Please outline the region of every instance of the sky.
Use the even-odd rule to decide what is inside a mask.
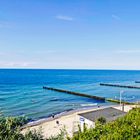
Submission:
[[[131,69],[140,70],[140,4],[140,0],[0,0],[0,68],[21,68],[66,69]]]

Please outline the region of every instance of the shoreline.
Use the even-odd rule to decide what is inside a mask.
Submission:
[[[101,107],[101,109],[109,107],[117,107],[118,105],[119,104],[115,104],[111,105],[98,105],[85,107],[81,108],[68,110],[56,113],[55,115],[54,113],[54,118],[50,115],[47,117],[46,117],[39,119],[31,121],[26,124],[21,128],[24,129],[27,127],[31,127],[39,125],[45,122],[47,122],[55,120],[60,118],[64,116],[70,115],[76,113],[85,111],[89,111],[95,109],[100,109]]]
[[[53,113],[46,117],[39,118],[36,120],[32,120],[31,118],[31,121],[30,121],[21,128],[21,129],[25,129],[27,127],[31,127],[39,125],[45,122],[52,121],[56,119],[60,119],[58,118],[69,115],[77,112],[86,111],[93,109],[97,109],[109,107],[116,107],[121,106],[117,103],[119,102],[112,102],[112,104],[108,105],[109,104],[104,105],[106,104],[101,104],[97,105],[99,104],[92,106],[87,106],[80,108],[75,109],[71,109],[65,110],[61,112]],[[125,106],[130,105],[130,106],[135,105],[137,104],[133,104],[131,103],[129,104],[125,104]],[[54,114],[54,118],[52,117]]]

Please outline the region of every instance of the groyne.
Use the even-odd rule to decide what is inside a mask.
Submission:
[[[113,102],[119,104],[120,102],[120,100],[112,99],[110,98],[106,98],[106,101],[111,102]],[[131,105],[135,105],[137,103],[125,101],[122,100],[121,103],[124,104]]]
[[[109,98],[102,97],[90,95],[82,93],[70,91],[62,89],[60,89],[49,87],[43,86],[43,89],[55,91],[64,93],[69,94],[70,94],[74,95],[88,98],[93,99],[100,100],[105,102],[105,101],[117,103],[120,103],[120,100],[113,99]],[[124,101],[122,100],[121,102],[125,104],[134,104],[136,103]]]
[[[82,93],[70,91],[62,89],[60,89],[49,87],[43,86],[43,89],[56,91],[59,92],[70,94],[78,96],[85,97],[93,99],[105,101],[105,97],[102,97],[90,95]]]
[[[126,85],[114,84],[102,83],[100,83],[100,86],[107,86],[114,87],[127,88],[140,89],[140,87],[138,86],[134,86]]]
[[[140,81],[135,81],[135,83],[140,83]]]

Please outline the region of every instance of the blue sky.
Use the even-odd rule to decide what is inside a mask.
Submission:
[[[71,68],[82,69],[140,69],[140,15],[140,0],[68,0],[1,0],[0,3],[0,68],[58,68],[67,69]]]

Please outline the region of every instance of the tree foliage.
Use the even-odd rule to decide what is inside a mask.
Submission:
[[[40,132],[32,131],[28,131],[25,135],[21,134],[21,128],[20,130],[21,126],[23,126],[28,121],[27,118],[23,117],[0,117],[0,140],[43,140],[43,137],[41,133]]]
[[[43,136],[41,132],[42,131],[28,131],[24,136],[21,132],[21,126],[23,126],[28,121],[27,118],[23,117],[2,117],[1,115],[0,120],[0,140],[63,140],[64,136],[64,131],[61,132],[58,136],[54,137],[52,137],[48,139],[43,138]]]
[[[102,124],[102,125],[106,123],[106,119],[104,117],[100,117],[100,119],[99,117],[97,121]]]

